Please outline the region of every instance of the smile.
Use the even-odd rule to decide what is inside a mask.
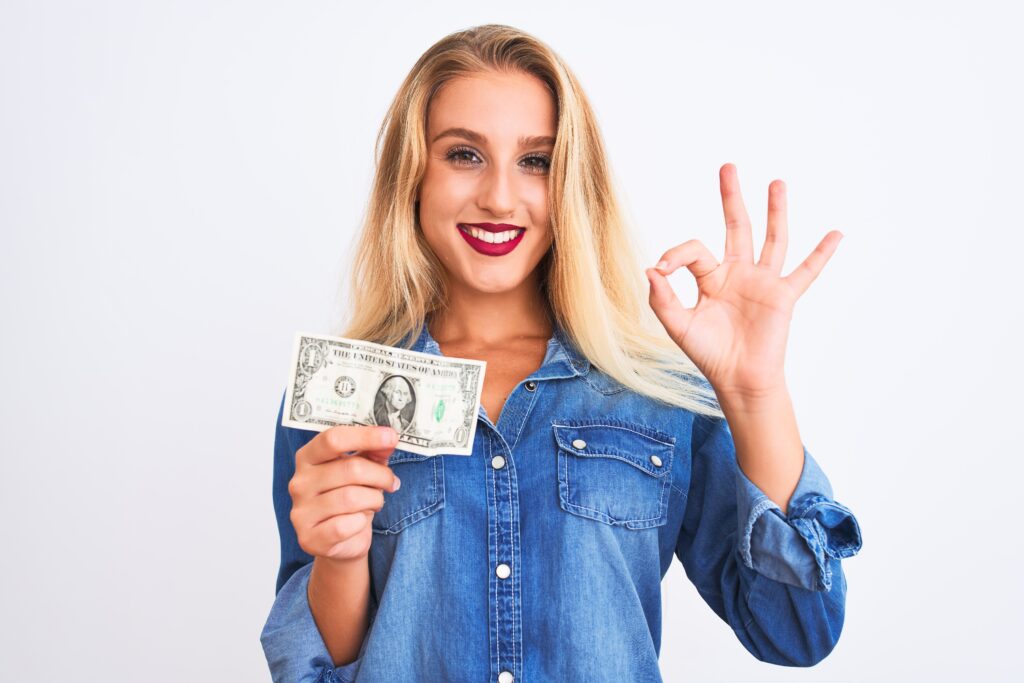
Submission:
[[[499,232],[492,232],[482,229],[459,224],[457,229],[470,246],[480,253],[490,256],[499,256],[509,253],[520,243],[525,232],[524,228],[513,229]]]

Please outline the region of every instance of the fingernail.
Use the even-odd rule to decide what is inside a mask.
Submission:
[[[385,446],[392,445],[395,441],[397,435],[393,428],[382,428],[380,431],[380,443]]]
[[[656,268],[660,270],[662,270],[666,268],[668,264],[667,261],[662,260],[657,263],[655,267]]]
[[[395,492],[396,491],[400,488],[401,484],[401,483],[400,479],[396,476],[393,483],[391,490],[391,492]]]

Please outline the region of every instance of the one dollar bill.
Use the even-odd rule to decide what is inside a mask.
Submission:
[[[483,361],[434,355],[366,341],[299,332],[295,339],[281,425],[320,432],[337,425],[371,425],[392,426],[399,434],[398,448],[422,455],[471,455],[486,365]]]

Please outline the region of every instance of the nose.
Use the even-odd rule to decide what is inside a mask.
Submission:
[[[482,182],[478,199],[478,207],[496,216],[507,216],[514,213],[515,205],[515,194],[513,172],[506,169],[503,164],[493,164],[486,171]]]

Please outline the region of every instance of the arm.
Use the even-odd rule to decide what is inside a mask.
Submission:
[[[738,463],[743,474],[776,503],[784,514],[797,484],[804,465],[804,452],[789,392],[784,388],[754,400],[744,399],[740,396],[717,395],[732,435]]]
[[[363,557],[355,560],[340,562],[321,557],[315,557],[309,580],[308,600],[314,619],[335,665],[340,666],[353,663],[357,660],[369,626],[371,614],[370,593],[370,579],[368,557]]]
[[[319,563],[300,547],[290,519],[291,503],[288,485],[295,471],[295,453],[302,445],[303,432],[281,426],[283,397],[277,420],[274,453],[273,498],[281,546],[281,561],[277,579],[276,597],[260,637],[273,680],[342,683],[353,680],[358,669],[366,642],[365,635],[377,611],[367,561],[364,580],[362,566],[351,565],[352,572],[331,572],[329,565],[324,572]],[[320,615],[328,614],[333,617],[329,625],[324,618],[323,636],[313,613]],[[343,633],[353,634],[361,630],[359,638],[339,636],[339,624]],[[359,628],[350,628],[341,622],[359,621]],[[337,609],[338,604],[353,605],[349,611]],[[338,666],[336,662],[348,660],[351,654],[355,660]],[[351,646],[353,642],[359,647],[357,656]],[[333,650],[328,649],[325,639],[332,643]]]
[[[803,469],[788,506],[788,515],[747,477],[737,464],[735,446],[727,421],[697,415],[694,421],[691,443],[692,472],[683,523],[675,551],[702,598],[732,628],[745,648],[761,661],[790,666],[812,666],[826,657],[838,642],[844,621],[846,583],[839,559],[857,554],[861,546],[859,525],[849,510],[833,500],[829,482],[805,447]]]

